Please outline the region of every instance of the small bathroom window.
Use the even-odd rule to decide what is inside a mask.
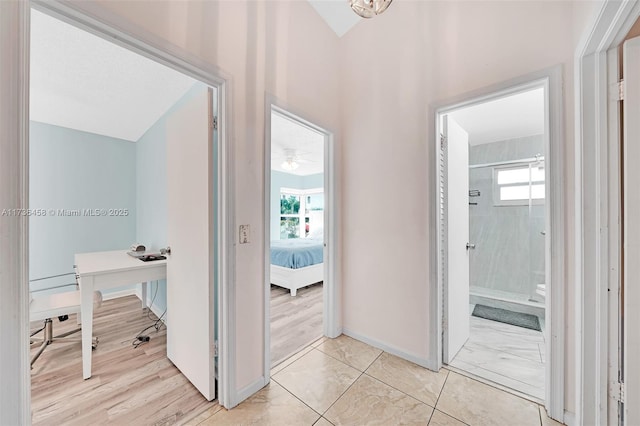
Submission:
[[[494,168],[494,183],[493,187],[494,205],[499,206],[513,206],[528,205],[531,198],[532,204],[543,204],[545,196],[545,170],[543,164],[533,164],[514,167]]]

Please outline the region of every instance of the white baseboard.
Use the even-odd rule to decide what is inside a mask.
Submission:
[[[260,390],[268,384],[269,380],[265,380],[265,376],[261,376],[261,377],[242,389],[238,391],[234,398],[232,398],[232,407],[236,406]]]
[[[162,318],[161,320],[165,325],[165,327],[168,323],[167,318],[167,316],[165,312],[164,309],[159,308],[154,302],[150,307],[151,312],[157,316],[159,318],[164,314],[165,314]],[[140,287],[136,285],[136,287],[133,294],[136,296],[142,301],[142,297]],[[148,298],[147,303],[151,302]]]
[[[427,359],[404,351],[400,349],[363,335],[345,328],[343,328],[343,334],[382,350],[391,354],[399,357],[431,370],[437,371],[437,367]]]
[[[567,425],[568,426],[575,426],[575,414],[567,411],[564,411],[564,416],[563,423]]]
[[[133,295],[137,295],[136,293],[136,289],[132,287],[132,288],[114,292],[106,292],[102,293],[103,297],[103,300],[110,300],[127,296]]]

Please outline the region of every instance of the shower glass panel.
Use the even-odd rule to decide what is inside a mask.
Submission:
[[[543,297],[537,293],[538,285],[545,282],[545,177],[543,147],[543,135],[528,137],[470,147],[469,193],[470,242],[475,244],[475,250],[470,251],[470,287],[473,303],[485,303],[491,299],[529,305],[534,304],[544,308]],[[482,297],[482,301],[474,300],[475,296]],[[496,307],[505,307],[496,302]]]

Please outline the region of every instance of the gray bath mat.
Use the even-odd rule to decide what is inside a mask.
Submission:
[[[472,315],[478,317],[508,324],[538,331],[541,331],[540,323],[538,317],[532,314],[520,313],[498,308],[491,307],[479,304],[477,304],[474,309]]]

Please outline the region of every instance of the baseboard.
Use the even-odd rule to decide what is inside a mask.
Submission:
[[[567,411],[564,411],[564,416],[563,423],[567,425],[568,426],[575,426],[575,414]]]
[[[112,292],[103,292],[102,295],[102,299],[105,300],[110,300],[114,299],[128,296],[135,295],[137,296],[136,291],[136,289],[132,287],[133,288]]]
[[[437,366],[435,365],[427,359],[421,357],[407,352],[392,346],[350,330],[346,328],[343,328],[343,334],[382,350],[396,356],[409,361],[433,371],[437,371]]]
[[[167,317],[165,310],[160,308],[154,303],[149,307],[151,311],[151,312],[157,316],[159,318],[163,316],[161,320],[166,326],[168,324]],[[141,291],[138,285],[136,289],[135,288],[133,294],[137,297],[142,301],[142,298]],[[149,302],[149,300],[146,301]]]
[[[232,406],[234,407],[253,395],[264,387],[269,383],[269,379],[265,380],[265,376],[261,376],[261,377],[242,389],[238,391],[234,398],[232,398]]]

